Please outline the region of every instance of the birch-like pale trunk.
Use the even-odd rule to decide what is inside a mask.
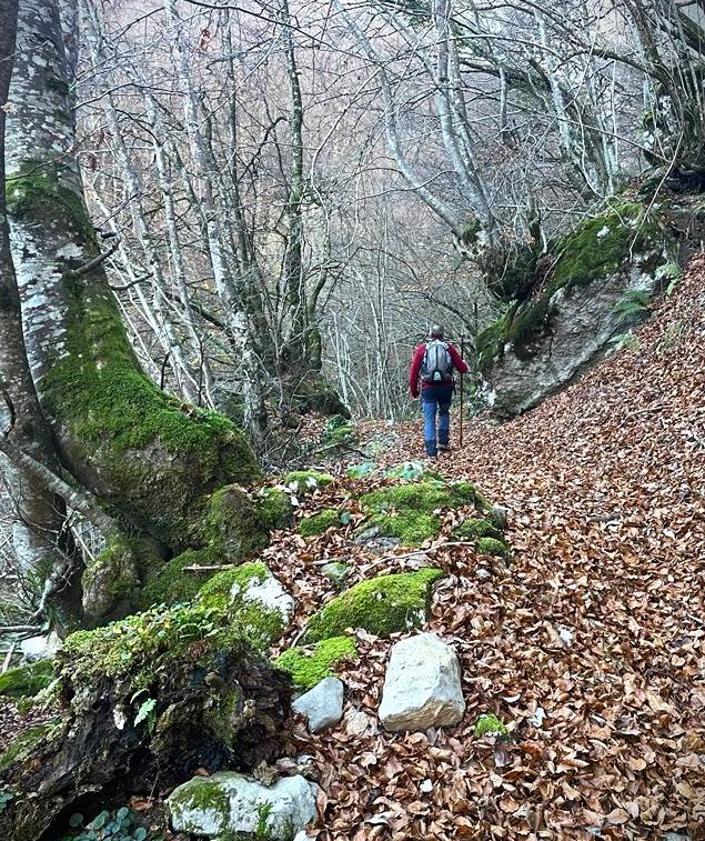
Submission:
[[[253,348],[248,315],[238,297],[234,279],[228,268],[228,257],[219,209],[216,202],[213,184],[219,178],[202,126],[197,92],[192,84],[190,68],[181,20],[176,8],[176,0],[166,0],[165,5],[168,20],[173,32],[173,45],[179,91],[183,99],[184,118],[191,154],[196,166],[202,211],[204,215],[208,254],[215,288],[224,308],[231,341],[237,355],[238,380],[244,411],[244,422],[247,429],[257,438],[263,433],[263,397],[260,385],[263,373]]]

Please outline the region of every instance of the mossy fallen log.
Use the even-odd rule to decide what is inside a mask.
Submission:
[[[85,814],[99,808],[102,797],[148,793],[156,783],[163,787],[185,781],[200,768],[246,770],[275,754],[282,729],[282,722],[289,695],[288,681],[240,637],[226,610],[200,605],[151,610],[92,631],[77,632],[67,639],[57,661],[56,720],[23,733],[0,758],[0,787],[7,805],[0,813],[0,837],[21,841],[37,841],[58,836],[66,817],[79,808]]]

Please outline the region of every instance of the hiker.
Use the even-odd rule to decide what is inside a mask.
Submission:
[[[450,418],[449,411],[455,387],[453,371],[457,370],[462,374],[467,373],[468,367],[453,344],[444,341],[444,332],[441,326],[435,325],[431,328],[429,341],[418,345],[415,349],[410,368],[409,385],[411,394],[414,399],[419,398],[419,381],[421,381],[421,391],[424,419],[424,437],[426,452],[429,457],[436,458],[438,451],[449,451]]]

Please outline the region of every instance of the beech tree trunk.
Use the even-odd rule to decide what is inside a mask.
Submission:
[[[78,608],[81,602],[77,586],[81,565],[65,524],[65,501],[21,463],[28,456],[54,474],[59,470],[59,464],[49,430],[43,418],[30,372],[23,339],[19,297],[11,254],[5,214],[5,165],[4,160],[5,110],[12,67],[17,17],[17,0],[1,0],[0,5],[0,398],[0,438],[5,457],[0,465],[16,509],[16,516],[12,529],[14,550],[23,574],[31,576],[39,585],[53,588],[56,593],[55,606],[59,608],[59,624],[63,625]],[[8,452],[17,452],[20,458],[8,456]]]
[[[63,466],[104,504],[129,534],[150,538],[162,557],[202,544],[201,519],[208,494],[225,483],[250,481],[259,471],[251,451],[239,430],[223,416],[195,408],[163,393],[144,374],[130,344],[105,275],[100,245],[86,210],[80,174],[75,157],[76,142],[69,69],[64,43],[74,35],[62,31],[60,0],[25,0],[20,4],[15,67],[12,80],[6,142],[8,178],[7,203],[12,254],[20,296],[27,358],[43,415],[47,420]],[[32,429],[32,440],[42,442],[42,436]]]

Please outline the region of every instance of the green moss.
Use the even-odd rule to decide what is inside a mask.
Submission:
[[[496,715],[492,714],[481,714],[477,720],[474,729],[474,734],[475,738],[480,738],[489,733],[497,734],[500,736],[506,736],[508,733],[508,729]]]
[[[584,221],[560,240],[556,249],[558,255],[547,293],[552,294],[560,288],[570,289],[574,286],[583,286],[598,278],[605,277],[621,269],[630,258],[632,251],[638,254],[659,247],[663,244],[662,228],[651,218],[644,219],[644,206],[639,203],[622,202],[614,205],[600,215]]]
[[[222,553],[223,558],[232,561],[242,560],[268,545],[268,531],[263,524],[260,511],[256,503],[244,489],[237,485],[229,485],[218,490],[211,496],[202,532],[203,538],[212,551]]]
[[[306,471],[295,471],[288,474],[282,480],[283,485],[297,495],[302,496],[327,486],[335,481],[334,477],[329,474],[322,473],[311,470]]]
[[[4,770],[27,753],[33,748],[50,735],[57,725],[57,722],[51,722],[46,724],[36,726],[29,728],[13,740],[6,749],[0,756],[0,771]]]
[[[37,223],[53,223],[59,217],[64,224],[68,223],[84,238],[86,246],[98,253],[95,231],[81,197],[68,183],[68,178],[73,178],[61,165],[48,161],[28,160],[21,165],[16,173],[6,179],[6,202],[8,215],[17,219],[28,218]]]
[[[48,686],[55,679],[53,661],[47,659],[28,664],[17,668],[13,668],[0,675],[0,696],[15,698],[32,697]]]
[[[350,418],[350,412],[331,385],[321,378],[315,377],[306,377],[304,378],[297,378],[296,387],[291,395],[292,403],[301,413],[317,412],[325,416],[341,415],[345,418]]]
[[[468,518],[455,528],[453,534],[458,538],[462,540],[489,537],[498,540],[502,539],[502,531],[494,526],[488,519]]]
[[[280,637],[284,629],[284,619],[280,611],[266,606],[255,599],[247,598],[232,593],[235,584],[244,593],[252,582],[261,583],[272,576],[270,570],[262,562],[250,562],[237,567],[219,572],[203,585],[198,596],[200,604],[226,610],[229,614],[233,628],[259,650],[264,650]]]
[[[306,642],[314,642],[344,634],[348,628],[362,628],[371,633],[381,636],[419,626],[426,620],[433,583],[445,575],[441,569],[427,568],[417,572],[386,575],[362,582],[347,590],[327,604],[309,620],[304,637]]]
[[[331,445],[344,445],[353,442],[356,438],[355,428],[348,418],[339,414],[334,414],[328,421],[324,430],[323,439],[326,444]]]
[[[325,509],[319,513],[305,518],[300,521],[298,528],[299,533],[304,537],[308,537],[322,534],[330,528],[341,526],[340,513],[338,509]]]
[[[280,489],[270,487],[262,489],[256,501],[258,515],[263,527],[269,531],[288,528],[293,524],[293,508],[289,494]]]
[[[212,653],[225,649],[242,648],[242,641],[226,610],[199,604],[154,608],[93,630],[75,632],[66,639],[58,657],[62,682],[77,688],[87,687],[103,678],[127,680],[134,691],[148,688],[158,670],[169,669],[171,664],[183,659],[191,652],[198,663],[205,664]]]
[[[424,479],[423,481],[386,487],[360,497],[360,505],[368,516],[362,528],[376,527],[381,535],[398,538],[406,545],[415,546],[438,534],[441,523],[440,519],[434,512],[440,509],[461,507],[470,504],[479,505],[480,497],[475,488],[468,482],[447,483],[432,479]]]
[[[184,567],[199,566],[210,566],[221,562],[219,558],[214,557],[213,551],[209,548],[198,550],[188,550],[175,557],[161,567],[157,573],[151,578],[143,589],[140,596],[140,605],[142,609],[159,604],[171,605],[176,603],[189,601],[195,597],[203,585],[214,572],[208,573],[185,571]]]
[[[300,647],[293,647],[282,654],[274,662],[275,667],[290,674],[293,684],[302,689],[308,689],[312,688],[325,678],[333,674],[333,667],[341,661],[357,657],[357,650],[353,639],[347,636],[337,636],[318,642],[310,651]]]
[[[655,271],[664,242],[663,228],[654,217],[644,217],[644,206],[639,203],[622,202],[613,205],[599,215],[586,219],[553,245],[556,261],[551,275],[542,293],[534,299],[523,299],[521,293],[501,317],[478,335],[476,342],[480,370],[486,372],[494,358],[501,356],[506,345],[511,345],[515,354],[521,359],[532,355],[528,346],[548,330],[556,311],[553,295],[562,288],[568,294],[572,288],[585,286],[597,279],[607,277],[624,268],[631,260],[632,254],[656,253],[653,261],[642,266],[645,271]]]
[[[492,537],[482,537],[477,540],[476,545],[477,551],[483,554],[505,557],[508,552],[508,546],[501,540],[496,539]]]
[[[229,799],[223,787],[218,784],[218,774],[209,778],[195,777],[174,791],[167,801],[170,814],[174,817],[179,816],[185,811],[195,810],[213,812],[220,817],[220,830],[226,830],[230,813],[230,806]],[[186,832],[198,830],[197,825],[189,826],[187,821],[185,827]]]

